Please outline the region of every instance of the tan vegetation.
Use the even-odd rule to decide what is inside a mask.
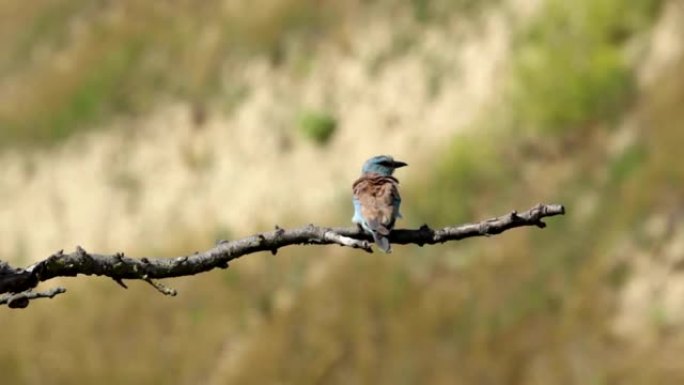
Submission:
[[[224,2],[224,11],[171,1],[157,20],[148,6],[122,2],[140,17],[141,58],[171,47],[157,70],[147,72],[138,55],[120,78],[124,84],[135,84],[146,103],[124,98],[130,105],[116,110],[116,93],[99,92],[96,115],[74,115],[60,142],[34,148],[25,142],[51,141],[57,131],[24,131],[21,127],[51,127],[55,115],[74,113],[46,102],[70,100],[73,91],[39,64],[23,65],[21,49],[0,55],[0,67],[8,76],[0,84],[0,101],[20,94],[25,106],[0,111],[7,146],[1,156],[0,254],[25,263],[74,244],[105,251],[124,250],[138,254],[169,254],[204,248],[219,237],[234,237],[276,224],[349,222],[349,187],[363,159],[373,153],[390,153],[412,164],[401,175],[405,225],[439,225],[477,219],[540,201],[565,202],[570,213],[542,231],[521,231],[494,238],[433,247],[395,247],[395,254],[370,256],[329,247],[292,249],[277,255],[255,255],[233,264],[228,270],[170,282],[181,296],[169,299],[138,283],[125,292],[111,282],[82,278],[64,281],[70,294],[36,303],[25,311],[2,310],[0,368],[7,383],[233,383],[626,384],[681,383],[684,373],[678,359],[684,350],[681,307],[682,207],[684,168],[678,149],[683,140],[682,3],[641,0],[628,9],[617,0],[577,1],[568,9],[562,1],[473,2],[432,0],[316,3],[284,1],[257,3],[242,31],[221,32],[230,16],[245,14],[240,2]],[[50,4],[58,11],[54,32],[82,23],[96,25],[101,8],[58,2],[35,2],[34,16],[14,10],[15,23],[28,23]],[[330,139],[317,144],[298,125],[311,110],[337,122]],[[60,34],[42,32],[26,47],[59,46]],[[217,53],[232,41],[250,43],[239,58]],[[166,78],[159,87],[136,81],[153,73],[177,79],[179,88]],[[96,52],[115,52],[121,39],[114,32]],[[175,47],[172,30],[159,20],[188,34],[189,41]],[[74,56],[90,73],[102,73],[82,56]],[[56,54],[41,47],[25,57]],[[3,32],[24,29],[1,22]],[[91,38],[71,42],[86,47]]]

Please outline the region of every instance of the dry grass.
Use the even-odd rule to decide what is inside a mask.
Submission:
[[[488,4],[466,0],[451,5],[445,1],[420,0],[408,5],[392,0],[369,3],[359,0],[322,2],[311,0],[204,1],[200,4],[185,0],[174,0],[161,3],[142,3],[138,1],[94,2],[56,0],[25,3],[9,1],[0,5],[1,44],[0,70],[3,80],[0,84],[0,145],[32,145],[50,143],[66,138],[76,132],[99,126],[113,115],[131,115],[148,113],[151,109],[168,100],[183,100],[196,107],[200,116],[208,104],[236,90],[224,85],[234,83],[239,90],[241,68],[247,59],[255,56],[266,57],[274,68],[294,61],[304,73],[320,42],[346,50],[354,28],[388,12],[390,16],[410,13],[416,20],[429,21],[439,14],[441,21],[458,11],[473,12]]]
[[[143,3],[136,1],[83,3],[76,1],[36,2],[19,6],[17,2],[5,2],[0,9],[0,23],[4,26],[3,51],[0,57],[0,68],[6,80],[0,86],[0,121],[3,125],[0,142],[6,144],[51,142],[93,125],[116,113],[134,114],[149,111],[150,106],[156,106],[158,97],[180,97],[194,103],[204,103],[222,81],[226,65],[237,64],[247,55],[257,54],[271,56],[276,62],[286,41],[320,39],[346,21],[346,12],[355,9],[355,2],[335,2],[323,4],[313,1],[278,0],[253,3],[231,2],[209,1],[199,4],[190,1],[177,0],[163,3]]]
[[[0,345],[0,368],[7,383],[142,383],[419,384],[632,384],[681,383],[684,374],[676,359],[684,350],[681,322],[675,309],[653,293],[645,315],[624,307],[625,289],[641,277],[640,261],[670,269],[668,254],[653,245],[674,250],[681,233],[653,235],[642,224],[681,205],[681,178],[684,168],[677,149],[682,134],[680,66],[632,100],[634,108],[628,116],[611,117],[582,129],[580,136],[570,130],[557,135],[520,137],[496,120],[484,119],[443,149],[440,155],[414,154],[419,161],[402,178],[406,225],[439,224],[484,217],[539,201],[559,201],[567,204],[569,215],[553,219],[546,230],[524,229],[493,238],[427,248],[401,247],[394,254],[368,256],[333,248],[299,248],[277,255],[250,256],[223,271],[172,282],[182,295],[170,300],[137,283],[126,293],[111,282],[67,280],[71,293],[51,301],[37,302],[24,312],[5,312],[0,321],[4,344]],[[186,136],[179,154],[155,157],[152,147],[140,153],[169,167],[186,164],[189,179],[201,184],[224,157],[202,156],[211,143],[242,145],[234,134],[225,141],[226,127],[208,125],[205,138],[196,134]],[[175,243],[161,243],[155,252],[169,255],[211,243],[213,234],[241,227],[170,223]],[[331,194],[308,212],[290,213],[289,221],[309,220],[317,212],[322,221],[347,222],[348,196]],[[340,169],[347,159],[335,163],[320,151],[293,142],[296,150],[268,158],[290,170],[311,160],[337,165],[337,179],[352,180]],[[340,137],[333,137],[329,153],[358,157],[373,148],[357,144],[358,133],[342,126]],[[448,107],[423,110],[423,124],[438,124],[460,99],[440,96],[434,100],[409,88],[402,95],[423,95],[423,103]],[[123,167],[113,189],[135,196],[139,184],[126,171],[142,168],[142,162]],[[409,131],[389,127],[402,137],[387,147],[412,155],[418,142]],[[647,319],[637,334],[619,334],[615,319],[623,315]],[[410,75],[411,62],[395,56],[398,67],[387,66],[378,76]],[[661,292],[670,296],[679,277],[674,269],[662,281]],[[363,113],[342,103],[340,109],[362,123]],[[177,189],[167,188],[142,206],[148,208]],[[433,136],[427,151],[435,154],[446,134]],[[236,212],[243,203],[226,189],[206,195],[231,196]],[[338,197],[345,212],[320,211]],[[188,210],[207,208],[186,197],[178,201]],[[386,87],[376,98],[391,100],[397,89]],[[170,148],[160,138],[147,132],[164,154]],[[180,174],[154,173],[159,184]],[[421,117],[399,115],[406,122],[419,122]],[[270,154],[276,145],[270,142],[262,145]],[[616,147],[625,133],[633,138]],[[330,191],[343,191],[331,184]]]
[[[625,239],[641,237],[644,218],[659,216],[660,208],[681,206],[676,175],[684,169],[684,163],[663,142],[678,137],[680,117],[681,87],[673,86],[661,93],[660,85],[654,85],[659,95],[639,104],[640,127],[650,127],[657,118],[661,130],[640,130],[635,141],[648,143],[646,154],[633,159],[629,145],[616,155],[609,150],[616,137],[597,130],[560,157],[520,160],[525,141],[512,139],[505,144],[518,158],[507,162],[527,165],[522,174],[532,173],[533,183],[517,186],[505,194],[507,204],[518,208],[531,200],[559,199],[569,205],[569,217],[554,220],[546,230],[509,233],[494,239],[421,249],[414,247],[400,248],[393,256],[350,257],[334,269],[318,286],[300,292],[289,311],[275,316],[253,340],[240,365],[222,383],[239,382],[317,384],[416,383],[449,384],[491,383],[500,384],[623,384],[679,383],[684,373],[672,359],[683,347],[680,311],[663,302],[682,277],[676,271],[662,286],[662,296],[652,295],[651,315],[631,311],[630,317],[648,320],[636,334],[620,335],[614,319],[620,312],[625,287],[643,274],[636,260],[644,257],[669,270],[666,251],[682,234],[681,229],[665,238],[657,236],[645,244],[624,244]],[[439,185],[458,199],[460,210],[443,215],[485,216],[495,207],[502,194],[484,194],[478,186],[486,182],[488,191],[503,191],[511,187],[509,179],[492,177],[504,163],[481,156],[489,151],[472,143],[486,142],[487,133],[457,139],[458,161],[430,175],[428,187],[412,185],[405,194],[406,202],[415,202],[437,190],[437,199],[411,206],[407,219],[432,223],[445,219],[433,206],[445,207]],[[580,208],[591,195],[598,199],[588,215]],[[488,159],[473,166],[466,162],[472,151],[473,159]],[[657,156],[650,145],[661,143]],[[644,346],[642,337],[654,335]],[[569,167],[573,172],[559,178]]]

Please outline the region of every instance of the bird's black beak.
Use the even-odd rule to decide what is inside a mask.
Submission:
[[[397,168],[403,167],[408,165],[407,163],[399,161],[393,161],[392,163],[392,167],[396,169]]]

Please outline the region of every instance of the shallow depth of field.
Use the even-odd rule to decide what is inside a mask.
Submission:
[[[0,309],[0,374],[6,384],[678,384],[684,382],[684,175],[684,3],[680,0],[437,0],[293,0],[161,1],[8,0],[0,3],[0,258],[20,267],[79,245],[92,252],[125,252],[131,256],[177,256],[212,247],[218,239],[235,239],[278,226],[351,224],[351,186],[365,158],[386,153],[410,164],[397,172],[403,197],[401,227],[457,225],[528,208],[540,202],[565,204],[567,215],[548,219],[547,229],[521,228],[500,235],[433,246],[395,246],[393,254],[369,253],[332,246],[302,246],[245,256],[223,270],[164,282],[180,291],[177,297],[164,297],[144,283],[130,282],[126,291],[107,278],[66,278],[42,283],[41,290],[63,284],[69,292],[50,300],[36,300],[25,310]]]

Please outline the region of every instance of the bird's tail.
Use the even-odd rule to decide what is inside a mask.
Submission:
[[[369,220],[368,224],[370,232],[373,236],[375,242],[381,250],[387,253],[391,253],[391,247],[389,241],[387,237],[391,231],[388,228],[381,224],[376,220]]]
[[[376,231],[373,231],[372,233],[374,240],[377,245],[383,252],[387,253],[391,253],[391,246],[389,241],[387,237],[381,234]]]

